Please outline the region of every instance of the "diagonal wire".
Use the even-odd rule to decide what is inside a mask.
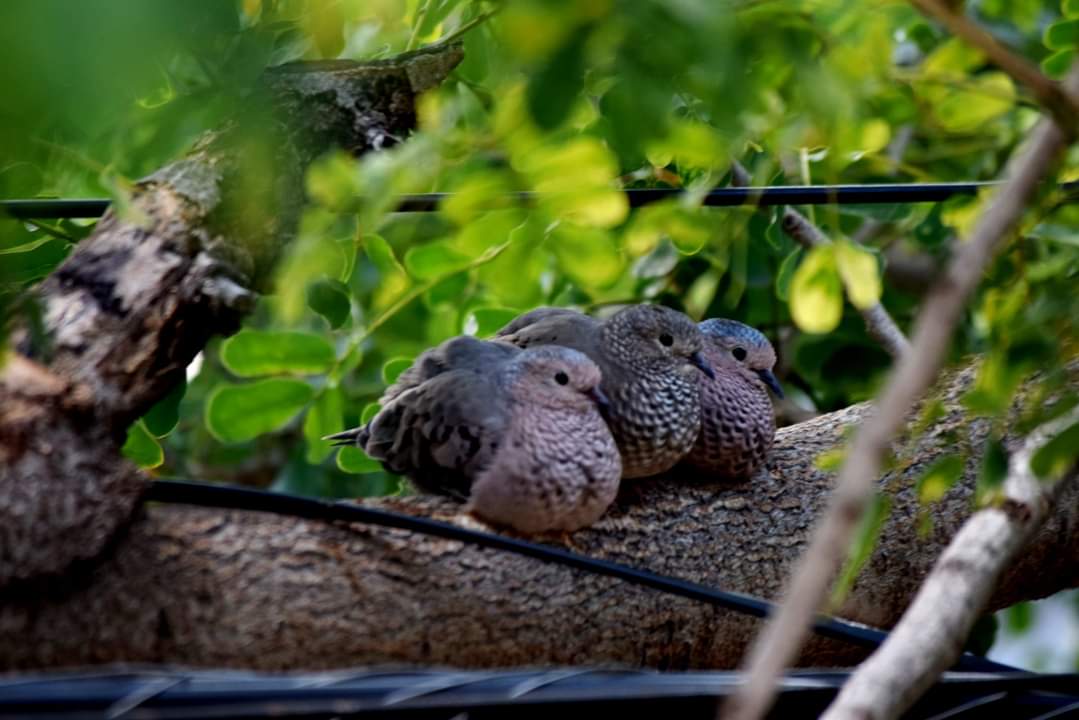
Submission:
[[[579,554],[555,547],[506,536],[472,530],[437,520],[366,507],[348,501],[329,501],[242,487],[174,480],[154,480],[150,485],[145,500],[265,512],[324,521],[356,522],[396,528],[517,554],[628,582],[759,618],[766,618],[776,609],[773,603],[750,595],[722,590],[645,570]],[[868,648],[877,648],[888,634],[868,626],[828,616],[820,616],[813,625],[813,630],[822,636]],[[1017,669],[964,652],[952,670],[1009,672]]]

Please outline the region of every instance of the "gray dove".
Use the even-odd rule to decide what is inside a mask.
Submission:
[[[695,323],[683,313],[657,305],[634,305],[620,311],[605,321],[600,321],[578,312],[562,308],[539,308],[516,318],[498,332],[496,338],[524,348],[546,345],[560,345],[582,351],[602,369],[602,390],[610,399],[610,408],[604,413],[621,453],[623,479],[654,475],[673,467],[692,447],[699,429],[699,400],[698,377],[701,372],[711,377],[714,371],[702,355],[703,339]]]
[[[600,369],[583,354],[567,348],[551,347],[523,350],[506,343],[458,336],[422,354],[382,396],[380,412],[365,426],[331,436],[340,445],[356,444],[390,471],[407,476],[420,490],[467,498],[469,511],[493,523],[510,526],[522,532],[571,531],[595,522],[615,498],[622,470],[618,449],[598,409],[608,403],[600,388]]]
[[[715,379],[700,378],[701,428],[694,447],[683,462],[699,471],[731,480],[746,479],[763,463],[774,439],[775,423],[773,408],[768,396],[769,388],[779,397],[783,397],[783,391],[772,371],[776,358],[772,345],[761,332],[740,322],[726,319],[709,319],[698,324],[705,339],[705,355],[715,369]]]

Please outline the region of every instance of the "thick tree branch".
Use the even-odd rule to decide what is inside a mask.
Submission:
[[[910,0],[912,4],[927,16],[938,21],[952,33],[980,50],[998,67],[1019,83],[1028,87],[1036,99],[1053,117],[1070,139],[1074,138],[1076,125],[1079,120],[1079,101],[1076,97],[1076,91],[1065,88],[1042,73],[1037,67],[996,40],[993,36],[963,15],[954,11],[938,0]]]
[[[291,236],[303,198],[303,173],[311,159],[336,145],[357,154],[396,142],[415,126],[415,95],[439,82],[463,56],[458,46],[444,46],[374,63],[334,62],[290,65],[268,71],[261,96],[268,111],[255,122],[242,118],[202,139],[189,155],[136,184],[130,199],[131,210],[122,216],[110,211],[58,269],[38,287],[50,341],[47,355],[25,339],[17,344],[23,357],[10,360],[0,374],[0,584],[61,571],[70,563],[94,557],[129,520],[145,481],[119,454],[127,427],[179,382],[188,363],[213,335],[232,333],[269,275],[274,259]]]
[[[27,669],[113,662],[145,662],[272,669],[321,668],[392,663],[470,667],[621,664],[669,669],[733,667],[760,625],[757,620],[642,588],[521,557],[380,527],[329,524],[254,513],[174,506],[148,506],[104,556],[56,578],[25,582],[0,591],[0,669]],[[577,551],[719,587],[776,598],[831,491],[835,477],[814,467],[813,457],[842,443],[849,428],[865,423],[870,407],[859,405],[780,430],[768,466],[744,485],[708,484],[671,478],[637,482],[626,488],[614,509],[594,527],[574,534],[569,542]],[[958,401],[975,374],[970,368],[944,382],[939,392],[947,412],[929,431],[896,444],[897,464],[877,485],[894,503],[879,543],[839,614],[854,620],[886,628],[898,619],[944,547],[969,514],[980,458],[972,451],[961,481],[932,509],[933,531],[923,538],[914,519],[922,510],[914,484],[928,463],[954,451],[956,441],[974,449],[984,446],[992,423],[965,417]],[[1073,486],[990,603],[996,608],[1079,584],[1079,493]],[[476,526],[455,504],[435,497],[383,498],[376,505]],[[851,664],[863,658],[866,651],[814,637],[800,662],[819,666]]]
[[[904,354],[882,392],[871,417],[856,436],[840,474],[832,502],[785,591],[783,605],[754,644],[745,664],[749,674],[748,681],[725,707],[731,718],[749,720],[763,716],[772,701],[776,679],[799,651],[813,616],[821,607],[835,574],[846,555],[855,529],[872,496],[884,453],[915,402],[922,397],[937,376],[964,304],[996,252],[1017,225],[1044,176],[1050,172],[1068,147],[1067,136],[1048,118],[1036,125],[1027,145],[1010,160],[1004,174],[1007,179],[978,222],[969,239],[960,244],[946,272],[927,297],[916,321],[912,349]],[[1079,86],[1079,71],[1073,70],[1068,79],[1069,90]]]
[[[1009,473],[1003,488],[1003,497],[969,519],[948,546],[888,640],[856,670],[822,718],[826,720],[884,720],[897,717],[914,703],[958,657],[969,633],[1004,571],[1045,520],[1057,496],[1068,483],[1075,483],[1079,468],[1073,468],[1062,477],[1043,480],[1034,474],[1030,464],[1034,454],[1059,432],[1079,422],[1079,412],[1074,411],[1037,430],[1011,459]]]

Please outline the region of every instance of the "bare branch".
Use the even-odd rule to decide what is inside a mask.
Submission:
[[[790,664],[804,641],[814,614],[821,608],[836,572],[847,554],[854,531],[873,494],[883,456],[916,401],[923,396],[939,372],[962,309],[996,251],[1013,232],[1044,176],[1049,173],[1068,147],[1066,136],[1054,123],[1045,118],[1035,127],[1028,145],[1010,160],[1005,170],[1006,181],[966,242],[960,244],[947,270],[930,293],[917,318],[911,351],[904,354],[876,403],[875,412],[857,435],[839,476],[830,507],[817,526],[814,536],[786,589],[782,606],[754,643],[743,665],[749,673],[747,681],[722,709],[738,720],[761,718],[773,701],[776,678]],[[1079,67],[1068,76],[1068,89],[1079,87]]]
[[[1070,91],[1046,76],[1034,65],[998,41],[993,36],[963,15],[955,12],[938,0],[911,0],[911,4],[929,17],[938,21],[952,33],[980,50],[998,67],[1019,83],[1028,87],[1035,98],[1056,120],[1059,125],[1070,137],[1074,137],[1077,118],[1079,118],[1079,101],[1074,96],[1076,91]]]
[[[903,617],[884,644],[860,666],[822,717],[827,720],[884,719],[896,717],[911,706],[961,653],[967,636],[1005,569],[1043,523],[1060,489],[1079,475],[1079,466],[1058,479],[1043,481],[1031,469],[1033,454],[1061,431],[1079,421],[1079,409],[1038,429],[1012,458],[1002,500],[972,516],[949,544]]]

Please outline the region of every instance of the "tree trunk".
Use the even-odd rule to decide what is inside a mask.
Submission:
[[[0,594],[0,667],[21,669],[122,661],[268,669],[319,668],[387,663],[473,667],[614,663],[672,669],[734,666],[758,622],[735,613],[531,559],[380,527],[334,525],[264,514],[173,506],[146,507],[104,557],[60,578],[17,584]],[[842,441],[844,428],[865,418],[866,406],[859,405],[780,430],[768,467],[745,485],[720,485],[669,479],[632,482],[600,524],[572,535],[569,546],[578,551],[728,589],[774,597],[826,499],[832,477],[814,467],[812,458]],[[942,391],[950,412],[916,440],[897,446],[898,468],[881,479],[880,486],[894,504],[879,543],[840,613],[847,618],[886,628],[896,621],[951,536],[968,516],[979,458],[971,457],[962,481],[931,509],[932,531],[920,538],[915,480],[928,464],[957,445],[981,448],[988,423],[965,420],[955,400],[972,375],[969,369],[951,378]],[[1047,523],[992,598],[994,609],[1079,584],[1079,493],[1073,485],[1059,500]],[[443,498],[385,499],[372,504],[479,526]],[[803,664],[828,665],[856,663],[865,651],[818,638],[804,651]]]

